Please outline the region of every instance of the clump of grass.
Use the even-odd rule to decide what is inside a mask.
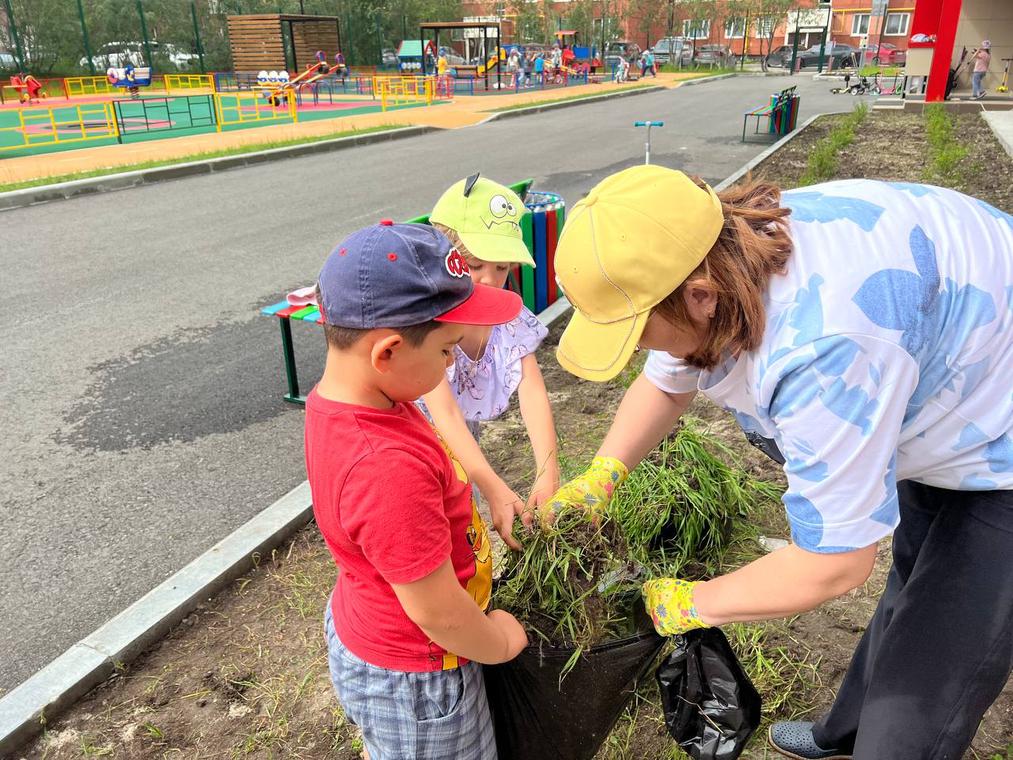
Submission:
[[[515,534],[524,536],[524,551],[509,555],[502,585],[497,592],[498,605],[516,614],[531,632],[547,644],[582,648],[596,644],[617,633],[627,616],[615,609],[614,596],[628,590],[621,582],[607,583],[611,576],[618,581],[632,570],[628,547],[614,520],[607,515],[596,525],[581,508],[561,511],[551,528],[528,533],[518,530]]]
[[[640,583],[647,577],[679,574],[685,577],[703,578],[715,572],[731,541],[735,522],[747,517],[757,502],[777,497],[777,485],[755,481],[735,463],[733,454],[692,420],[688,421],[633,471],[596,525],[581,508],[561,511],[551,529],[529,533],[519,529],[514,534],[522,537],[523,551],[507,556],[496,605],[514,613],[539,640],[550,645],[576,649],[567,671],[584,649],[632,632],[647,622],[635,615]]]
[[[923,178],[927,181],[934,181],[946,185],[950,185],[961,182],[962,177],[962,165],[968,155],[968,149],[960,143],[957,137],[954,120],[942,104],[931,104],[924,109],[927,139],[929,144],[930,160],[923,173]]]
[[[864,102],[856,105],[853,112],[842,118],[829,134],[817,143],[810,154],[806,168],[799,181],[800,186],[806,186],[829,180],[836,174],[840,152],[853,142],[856,130],[867,117],[869,110]]]
[[[688,418],[681,428],[670,436],[635,470],[610,503],[609,512],[620,525],[622,534],[630,547],[632,559],[653,574],[676,574],[698,578],[713,575],[730,544],[735,521],[747,518],[758,501],[778,498],[778,485],[754,480],[736,464],[735,455],[715,437],[704,432],[697,421]]]

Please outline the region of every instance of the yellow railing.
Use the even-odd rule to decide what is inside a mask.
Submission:
[[[68,97],[116,93],[116,87],[109,82],[108,78],[104,76],[88,76],[86,77],[72,77],[64,78],[64,88]]]
[[[298,123],[298,111],[295,94],[290,88],[271,99],[266,98],[259,92],[217,93],[213,95],[216,113],[217,131],[221,132],[224,126],[239,124],[282,122]]]
[[[164,84],[166,93],[171,94],[175,91],[210,90],[213,94],[215,91],[215,85],[214,76],[210,74],[166,74],[164,77]]]
[[[411,77],[399,76],[397,77],[374,77],[373,82],[374,93],[378,93],[380,97],[382,110],[386,111],[389,106],[410,103],[424,103],[428,105],[432,104],[435,92],[435,80],[430,77]]]
[[[63,106],[56,108],[27,108],[18,110],[19,126],[0,128],[0,133],[12,132],[19,133],[22,143],[13,145],[1,145],[5,141],[0,138],[0,151],[16,150],[32,147],[114,138],[118,136],[118,127],[112,103],[97,103],[78,106]]]

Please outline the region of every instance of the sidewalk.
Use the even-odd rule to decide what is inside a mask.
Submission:
[[[381,113],[365,114],[293,124],[279,125],[231,132],[188,136],[140,143],[106,146],[0,160],[0,183],[14,183],[33,179],[162,160],[178,159],[240,146],[335,134],[341,132],[380,126],[427,126],[445,129],[453,129],[475,125],[489,119],[493,111],[507,107],[629,90],[631,86],[608,82],[555,89],[497,95],[459,96],[447,103]],[[648,84],[674,88],[688,80],[702,77],[700,73],[670,73],[647,79]]]

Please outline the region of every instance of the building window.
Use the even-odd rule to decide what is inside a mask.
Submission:
[[[907,36],[909,27],[910,17],[910,13],[889,13],[886,18],[883,34],[887,36]]]
[[[702,19],[690,20],[688,19],[683,21],[683,36],[695,39],[708,39],[710,36],[710,27],[711,23],[709,19]]]
[[[772,35],[775,23],[775,18],[762,18],[757,20],[755,27],[755,38],[769,39]]]
[[[868,35],[869,29],[870,14],[854,14],[852,18],[852,36],[861,36]]]
[[[726,21],[724,28],[724,36],[727,38],[743,38],[745,30],[745,20],[741,18],[734,18]]]

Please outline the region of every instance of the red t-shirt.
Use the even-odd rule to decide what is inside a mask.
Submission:
[[[379,667],[409,672],[431,671],[456,667],[464,661],[432,642],[405,613],[390,585],[412,583],[434,572],[449,556],[459,581],[484,611],[488,606],[491,589],[492,555],[486,526],[477,511],[467,474],[414,404],[401,403],[383,410],[331,401],[320,396],[314,389],[307,398],[305,440],[307,469],[317,524],[340,570],[331,602],[335,628],[342,643],[359,658]]]

